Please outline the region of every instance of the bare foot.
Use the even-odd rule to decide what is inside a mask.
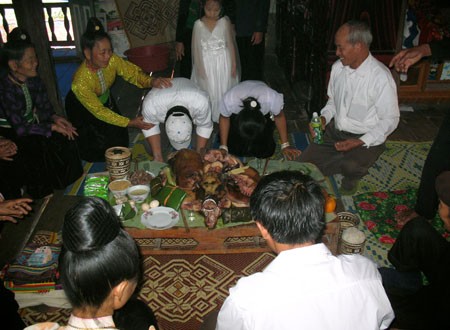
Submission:
[[[417,217],[418,215],[414,210],[410,209],[406,210],[400,211],[395,215],[395,218],[399,227],[403,227],[406,223],[413,219]]]

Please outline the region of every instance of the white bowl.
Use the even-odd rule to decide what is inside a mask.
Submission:
[[[150,192],[150,187],[147,185],[135,185],[128,188],[127,193],[130,199],[136,202],[136,203],[140,203],[144,202],[147,198]]]
[[[113,196],[117,199],[123,198],[127,193],[128,188],[131,186],[131,182],[129,180],[123,179],[118,179],[120,180],[115,180],[110,182],[108,186],[109,190],[112,192]]]

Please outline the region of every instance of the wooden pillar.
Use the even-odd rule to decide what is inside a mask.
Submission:
[[[58,89],[54,63],[49,42],[45,23],[44,10],[41,0],[12,0],[18,24],[18,26],[26,30],[29,34],[34,45],[35,45],[37,56],[39,60],[39,73],[46,86],[49,98],[54,108],[57,113],[63,113],[63,109]]]

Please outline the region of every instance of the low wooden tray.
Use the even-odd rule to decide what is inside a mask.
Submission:
[[[257,252],[266,252],[270,250],[265,241],[261,236],[259,231],[255,223],[249,223],[249,224],[231,227],[210,230],[198,227],[192,228],[188,231],[183,227],[175,227],[164,230],[141,229],[135,228],[126,228],[127,231],[137,242],[143,255],[166,254],[217,254],[234,253]],[[328,247],[333,254],[337,255],[337,248],[339,228],[339,222],[337,218],[327,224],[322,240]]]

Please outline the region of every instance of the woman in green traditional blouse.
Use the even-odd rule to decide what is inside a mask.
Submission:
[[[81,39],[81,45],[85,59],[76,72],[74,76],[71,89],[66,98],[66,113],[76,128],[79,135],[77,141],[82,159],[89,161],[104,161],[104,154],[106,149],[116,146],[129,147],[128,126],[140,129],[151,129],[151,124],[145,123],[142,116],[130,119],[121,115],[110,93],[110,88],[118,75],[137,87],[144,88],[154,87],[163,88],[171,86],[170,78],[153,78],[146,74],[137,66],[121,58],[113,53],[110,37],[104,30],[98,18],[90,18],[86,30]]]

